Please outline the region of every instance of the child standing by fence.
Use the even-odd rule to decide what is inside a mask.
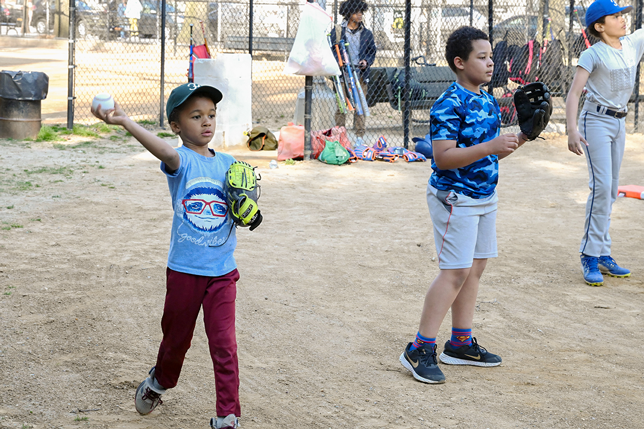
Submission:
[[[586,154],[590,193],[587,201],[584,231],[580,247],[582,272],[585,282],[592,286],[603,286],[603,273],[616,277],[629,277],[631,272],[627,269],[619,266],[611,256],[610,217],[613,204],[616,200],[618,192],[619,172],[625,148],[625,118],[627,114],[627,104],[633,91],[638,64],[644,51],[644,30],[640,29],[626,37],[626,23],[623,14],[632,10],[632,6],[620,7],[612,0],[597,0],[587,9],[586,18],[589,32],[602,40],[582,53],[579,59],[576,71],[566,103],[566,109],[569,150],[578,155]],[[585,86],[587,90],[586,99],[577,124],[578,103]]]

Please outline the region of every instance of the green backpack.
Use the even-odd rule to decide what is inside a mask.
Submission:
[[[274,134],[265,127],[260,126],[256,126],[251,130],[247,144],[248,148],[252,151],[267,150],[277,150],[278,146],[277,140]]]
[[[336,165],[340,165],[345,163],[349,160],[350,156],[349,152],[337,141],[325,141],[325,147],[320,154],[318,158],[319,160],[328,164]]]

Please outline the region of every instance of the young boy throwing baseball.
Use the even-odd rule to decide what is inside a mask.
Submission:
[[[634,88],[638,65],[644,52],[644,30],[640,29],[626,37],[626,22],[623,14],[632,10],[632,6],[621,7],[612,0],[597,0],[587,8],[586,17],[589,32],[601,40],[581,54],[566,103],[566,109],[569,150],[578,155],[586,154],[590,193],[587,200],[584,230],[579,250],[583,277],[587,284],[593,286],[603,286],[603,273],[616,277],[630,277],[631,271],[619,266],[611,255],[610,218],[612,207],[618,196],[619,173],[625,149],[625,118],[627,114],[627,104]],[[586,99],[577,123],[578,102],[584,88],[588,89]]]
[[[166,142],[143,128],[128,117],[117,103],[113,110],[104,111],[100,108],[92,111],[95,116],[109,124],[122,125],[151,153],[161,161],[161,171],[166,175],[174,210],[167,270],[166,299],[161,323],[163,334],[156,363],[135,393],[135,407],[140,414],[149,414],[161,403],[161,395],[177,384],[186,352],[190,346],[198,314],[203,305],[205,327],[215,372],[217,418],[211,418],[211,428],[237,428],[240,414],[238,363],[235,330],[235,311],[236,285],[239,275],[233,255],[236,245],[235,227],[225,193],[226,172],[236,160],[231,156],[208,148],[215,131],[216,104],[223,98],[221,92],[213,87],[190,83],[174,88],[167,102],[168,121],[173,131],[181,137],[184,145],[175,149]]]
[[[451,306],[452,314],[452,335],[440,356],[440,361],[446,364],[484,366],[499,366],[502,359],[479,345],[472,335],[473,319],[480,279],[488,258],[497,257],[496,226],[498,161],[511,154],[526,141],[535,137],[543,128],[524,133],[500,135],[501,116],[499,106],[494,97],[479,88],[490,81],[493,73],[492,48],[485,33],[472,27],[460,27],[449,36],[446,47],[446,58],[450,67],[456,74],[456,81],[444,92],[431,109],[430,137],[433,148],[432,174],[427,189],[427,201],[432,221],[440,271],[426,294],[418,332],[414,341],[409,343],[400,356],[400,361],[419,381],[427,383],[445,383],[445,377],[438,365],[436,349],[436,337],[442,322]],[[541,121],[539,127],[545,127]]]

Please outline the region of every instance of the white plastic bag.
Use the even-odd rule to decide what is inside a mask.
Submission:
[[[340,75],[340,71],[327,40],[327,30],[332,22],[332,17],[316,3],[307,2],[301,15],[299,26],[289,58],[284,70],[285,73],[310,76],[335,76]]]

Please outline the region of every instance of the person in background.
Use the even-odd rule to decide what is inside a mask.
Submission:
[[[127,3],[125,11],[125,16],[128,18],[130,26],[130,36],[138,36],[138,22],[142,10],[142,6],[139,0],[127,0]]]
[[[339,11],[344,19],[340,25],[336,26],[336,30],[331,32],[331,41],[332,45],[336,44],[338,40],[343,40],[349,44],[347,47],[349,55],[353,62],[352,66],[356,67],[359,71],[360,81],[363,91],[366,97],[369,80],[370,67],[375,60],[377,50],[372,32],[364,26],[363,19],[363,15],[369,7],[363,0],[347,0],[340,5]],[[354,128],[356,136],[356,146],[365,145],[364,138],[366,130],[365,116],[354,113]],[[345,126],[346,122],[346,115],[337,110],[335,116],[336,126]],[[335,57],[337,55],[334,49],[333,51]]]

